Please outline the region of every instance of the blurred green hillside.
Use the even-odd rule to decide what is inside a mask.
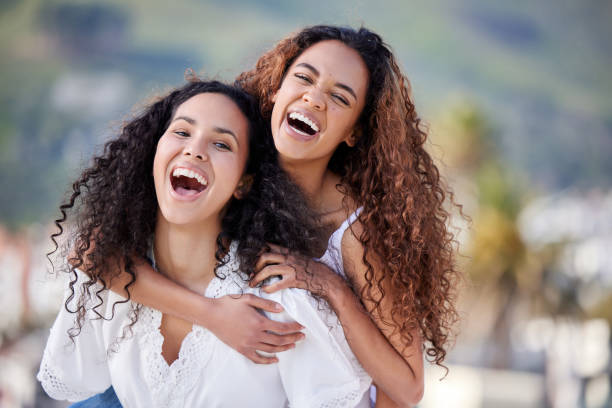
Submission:
[[[0,2],[0,221],[14,227],[35,221],[49,221],[75,173],[129,115],[135,103],[180,83],[186,68],[228,80],[253,64],[258,56],[280,38],[302,26],[319,23],[363,25],[377,31],[393,47],[413,85],[417,107],[426,120],[435,124],[449,102],[463,99],[478,107],[495,129],[493,140],[513,174],[531,180],[538,189],[550,191],[571,187],[582,189],[612,186],[612,27],[612,2],[600,0],[573,2],[489,2],[482,0],[411,2],[396,0],[369,2],[358,0],[291,2],[272,0],[250,2],[245,0],[123,1],[16,0]]]

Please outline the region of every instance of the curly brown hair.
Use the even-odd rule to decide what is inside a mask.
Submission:
[[[272,97],[280,87],[286,72],[296,58],[309,47],[321,41],[336,40],[357,51],[367,66],[370,76],[365,106],[357,123],[361,135],[354,147],[341,144],[334,153],[328,165],[329,169],[342,177],[338,187],[345,196],[342,204],[348,210],[349,198],[363,209],[359,216],[363,231],[358,238],[364,247],[363,263],[368,267],[365,276],[367,283],[361,290],[361,298],[374,304],[368,312],[382,319],[381,302],[386,295],[392,298],[391,323],[407,348],[413,341],[412,332],[416,329],[425,340],[425,351],[431,361],[442,366],[458,315],[455,306],[457,282],[459,275],[455,260],[456,239],[449,226],[450,214],[444,206],[447,200],[453,201],[452,193],[441,178],[439,171],[424,145],[428,136],[416,112],[411,96],[409,81],[402,72],[391,50],[378,35],[365,28],[356,29],[341,27],[320,25],[306,28],[282,40],[257,61],[255,68],[240,75],[237,80],[248,92],[258,97],[264,118],[270,120],[273,107]],[[383,267],[378,270],[372,267],[372,259],[377,259]]]

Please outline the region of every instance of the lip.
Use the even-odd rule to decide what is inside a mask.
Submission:
[[[287,111],[283,118],[282,124],[281,125],[288,134],[293,138],[299,141],[304,142],[310,141],[317,137],[320,133],[322,129],[322,126],[320,122],[312,113],[307,110],[303,109],[292,109]],[[294,112],[299,113],[306,117],[314,123],[320,130],[312,135],[311,135],[300,132],[290,126],[287,119],[289,115]]]
[[[196,200],[207,191],[210,185],[209,177],[203,170],[196,167],[192,165],[186,164],[178,164],[172,167],[168,175],[168,183],[170,195],[175,199],[179,201],[191,202]],[[192,171],[196,173],[205,179],[207,184],[205,188],[201,191],[195,194],[187,196],[179,194],[175,191],[172,185],[171,177],[175,170],[180,168],[185,169]]]

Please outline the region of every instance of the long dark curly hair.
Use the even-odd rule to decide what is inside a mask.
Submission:
[[[341,144],[330,159],[329,169],[341,176],[340,190],[345,194],[344,207],[348,210],[349,198],[364,208],[358,217],[364,231],[358,237],[365,250],[363,261],[367,267],[366,275],[367,285],[361,289],[361,297],[373,304],[368,312],[381,317],[381,304],[384,296],[392,299],[392,324],[402,337],[404,344],[409,345],[413,340],[412,331],[418,329],[425,340],[425,352],[434,363],[442,365],[458,315],[455,307],[456,285],[459,275],[455,260],[456,240],[449,227],[449,215],[444,202],[453,201],[452,193],[444,183],[432,158],[425,149],[427,134],[415,110],[408,80],[401,70],[391,50],[378,35],[365,28],[356,29],[333,26],[320,25],[306,28],[282,40],[257,61],[255,68],[240,75],[237,81],[250,93],[258,97],[264,118],[270,120],[273,107],[272,97],[279,88],[289,67],[302,52],[320,41],[337,40],[358,52],[368,68],[370,77],[365,106],[357,124],[361,135],[354,147]],[[370,259],[377,259],[383,268],[373,269]]]
[[[93,157],[93,162],[72,185],[70,198],[60,206],[61,217],[54,221],[59,230],[51,236],[56,252],[58,248],[57,239],[68,230],[66,226],[72,231],[67,239],[70,256],[66,265],[70,278],[71,294],[65,303],[66,310],[77,314],[77,324],[70,333],[72,338],[80,332],[86,311],[90,308],[102,318],[96,309],[102,305],[101,293],[109,288],[109,281],[125,269],[131,276],[131,280],[125,287],[129,301],[130,287],[136,280],[134,260],[146,258],[155,228],[158,207],[152,172],[157,143],[167,128],[177,108],[191,97],[203,93],[218,93],[230,97],[249,121],[249,154],[245,172],[254,176],[251,188],[243,199],[231,199],[221,223],[222,231],[217,238],[217,268],[225,262],[228,245],[231,241],[238,241],[237,255],[243,272],[250,276],[260,252],[271,242],[313,256],[321,241],[313,216],[299,190],[279,168],[267,125],[263,123],[256,101],[241,88],[214,81],[204,81],[191,77],[186,85],[160,98],[123,126],[119,135],[105,144],[103,154]],[[82,270],[91,278],[75,291],[78,279],[76,269]],[[79,291],[76,309],[71,311],[69,305]],[[138,319],[137,306],[130,326]],[[90,288],[98,282],[101,286]]]

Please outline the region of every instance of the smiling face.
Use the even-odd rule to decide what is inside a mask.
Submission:
[[[167,129],[158,142],[153,167],[153,173],[156,193],[161,215],[171,224],[198,224],[212,220],[218,221],[223,209],[234,193],[244,172],[248,154],[248,121],[241,111],[229,97],[216,93],[202,93],[188,99],[178,107]]]
[[[282,84],[273,99],[274,105],[271,118],[272,135],[281,160],[286,163],[294,161],[322,161],[326,166],[339,144],[343,142],[353,145],[356,139],[354,128],[364,106],[369,77],[367,67],[358,52],[337,40],[325,40],[317,43],[307,49],[294,61],[285,74]]]

